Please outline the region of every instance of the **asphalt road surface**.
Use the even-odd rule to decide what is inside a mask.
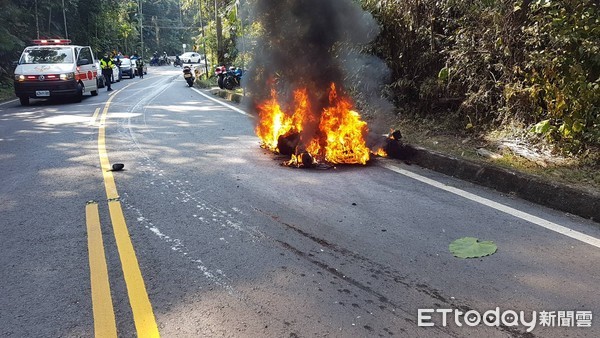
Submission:
[[[153,337],[356,337],[600,337],[600,228],[598,224],[400,162],[379,157],[366,166],[339,166],[326,169],[303,170],[280,166],[283,159],[261,148],[253,131],[255,118],[243,112],[244,106],[229,107],[206,92],[187,87],[178,68],[151,67],[145,79],[122,80],[109,93],[102,89],[97,97],[85,96],[81,104],[35,100],[26,108],[14,100],[0,105],[0,337]],[[499,249],[494,255],[475,259],[458,259],[449,252],[449,243],[464,236],[494,241]],[[124,163],[124,171],[108,171],[113,163]]]

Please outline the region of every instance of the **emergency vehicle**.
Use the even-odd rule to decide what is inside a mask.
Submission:
[[[90,46],[83,46],[71,45],[71,40],[65,39],[50,39],[48,40],[34,40],[34,45],[25,48],[16,66],[14,83],[15,93],[22,105],[28,105],[30,98],[38,98],[43,99],[63,97],[80,103],[84,93],[89,93],[93,96],[98,95],[96,78],[99,72]]]

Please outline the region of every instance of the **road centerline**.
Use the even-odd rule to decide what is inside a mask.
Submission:
[[[88,202],[85,209],[86,215],[86,224],[88,236],[88,244],[92,301],[92,305],[94,318],[94,329],[95,337],[117,337],[117,331],[113,304],[110,289],[110,285],[102,235],[97,202]]]
[[[89,124],[93,126],[96,125],[96,120],[100,111],[100,108],[96,108],[93,114],[89,123]]]
[[[118,92],[115,92],[107,101],[104,107],[100,120],[98,136],[98,150],[104,182],[111,220],[116,241],[131,308],[133,313],[136,330],[139,337],[160,337],[152,307],[146,289],[145,285],[136,255],[127,227],[113,174],[111,169],[105,142],[106,132],[105,128],[108,112],[112,101]]]

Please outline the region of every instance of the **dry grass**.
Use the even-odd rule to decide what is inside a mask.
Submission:
[[[557,156],[553,154],[546,148],[538,144],[527,143],[524,138],[526,134],[525,128],[483,133],[478,133],[471,129],[462,131],[451,131],[438,121],[425,120],[414,118],[403,118],[396,123],[395,128],[401,130],[405,142],[414,145],[442,153],[477,162],[482,162],[537,176],[551,182],[564,184],[600,194],[600,167],[597,162],[593,164],[586,164],[586,159],[581,158]],[[516,143],[514,140],[518,140],[525,153],[502,145]],[[500,156],[489,157],[480,155],[479,147]]]

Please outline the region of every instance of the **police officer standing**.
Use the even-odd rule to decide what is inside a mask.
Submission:
[[[138,74],[140,78],[143,78],[144,72],[143,67],[144,69],[144,63],[142,59],[140,58],[136,60],[136,65]]]
[[[106,52],[101,60],[100,58],[100,65],[105,81],[107,87],[107,91],[112,91],[111,85],[112,81],[111,80],[113,72],[112,70],[114,65],[114,63],[107,53]]]

